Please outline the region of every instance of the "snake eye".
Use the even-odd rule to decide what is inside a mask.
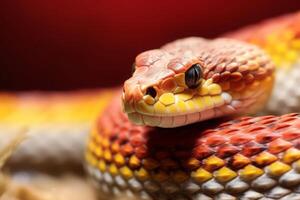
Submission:
[[[185,73],[185,81],[186,85],[190,88],[196,88],[199,84],[199,80],[200,80],[202,76],[202,72],[201,65],[197,63],[197,64],[192,65]]]
[[[132,65],[132,69],[131,67],[132,71],[132,75],[135,71],[136,67],[136,63],[134,62]]]

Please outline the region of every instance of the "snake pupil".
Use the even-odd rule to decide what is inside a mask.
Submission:
[[[155,98],[157,94],[156,90],[152,87],[149,87],[148,89],[147,87],[146,94],[151,96],[151,97]]]
[[[198,86],[200,78],[202,77],[202,72],[200,64],[195,64],[191,66],[185,73],[185,81],[186,85],[190,88],[196,88]]]

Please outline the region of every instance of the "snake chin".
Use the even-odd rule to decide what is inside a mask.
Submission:
[[[236,113],[238,108],[241,106],[241,102],[234,100],[230,94],[226,92],[222,92],[220,95],[212,96],[197,96],[193,98],[186,100],[184,109],[180,108],[183,105],[174,103],[173,105],[178,110],[171,112],[167,108],[166,106],[165,113],[156,114],[144,112],[140,111],[142,109],[135,105],[136,109],[133,109],[132,112],[127,112],[129,120],[138,125],[143,125],[160,127],[165,128],[170,128],[182,126],[190,124],[197,122],[204,121],[212,118],[230,115]],[[199,99],[202,101],[197,106],[196,102],[198,103]]]

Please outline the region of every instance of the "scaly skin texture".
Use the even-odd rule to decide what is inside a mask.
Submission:
[[[121,100],[117,97],[108,108],[106,115],[100,116],[91,134],[86,153],[87,167],[88,171],[103,191],[117,195],[136,195],[144,199],[272,199],[300,199],[300,160],[299,140],[300,134],[300,114],[289,114],[280,116],[244,117],[225,122],[214,120],[197,123],[173,129],[154,128],[135,125],[130,122],[119,106]],[[133,77],[125,83],[123,96],[124,110],[129,114],[129,119],[138,124],[159,125],[163,120],[146,120],[142,117],[150,115],[149,108],[140,111],[138,106],[140,101],[148,101],[145,92],[148,86],[156,87],[158,98],[150,101],[150,106],[159,102],[164,103],[165,99],[159,99],[166,93],[172,93],[175,97],[174,91],[179,85],[177,81],[174,87],[164,89],[161,85],[163,81],[170,77],[167,73],[155,76],[153,74],[158,72],[157,61],[162,66],[168,66],[165,62],[169,63],[172,58],[165,58],[165,53],[160,50],[146,52],[145,58],[142,53],[136,60],[137,69]],[[273,49],[267,41],[275,32],[280,39],[283,33],[289,30],[297,32],[298,13],[287,17],[279,18],[227,36],[251,42],[255,41],[248,38],[258,38],[261,43],[254,42],[264,48]],[[203,39],[191,38],[172,43],[163,48],[179,47],[183,54],[188,47],[195,45],[203,45]],[[289,52],[298,52],[297,46],[298,36],[292,34],[283,40],[288,52],[280,52],[288,58],[292,57]],[[221,75],[223,71],[227,71],[225,66],[219,72],[217,63],[211,72],[208,66],[204,71],[204,80]],[[273,59],[280,66],[297,67],[297,59],[284,60],[285,56],[281,61]],[[195,59],[192,53],[187,62],[182,64],[177,73],[183,72],[191,65],[191,60]],[[198,60],[205,67],[205,57]],[[175,115],[182,114],[182,110],[175,110]],[[130,116],[134,112],[143,116]],[[279,56],[275,53],[270,54],[272,58]],[[147,62],[151,69],[143,67]],[[218,84],[219,79],[215,78],[214,83]],[[184,124],[194,122],[186,120]],[[179,51],[175,49],[175,57]],[[161,113],[168,109],[162,108]],[[208,57],[215,57],[210,53]],[[172,98],[166,100],[171,103]],[[146,79],[146,74],[151,77]],[[268,83],[260,86],[265,87]],[[261,32],[265,34],[255,34]]]
[[[117,195],[125,193],[130,195],[134,194],[145,199],[233,199],[241,198],[248,199],[259,199],[263,197],[271,199],[300,199],[300,194],[298,188],[300,184],[300,145],[300,116],[296,114],[290,114],[279,117],[267,116],[253,118],[245,117],[223,123],[219,121],[208,121],[174,129],[165,129],[137,126],[130,123],[117,105],[121,102],[117,98],[108,109],[105,116],[100,117],[91,134],[90,141],[88,145],[86,157],[88,164],[87,169],[103,191]]]
[[[277,117],[268,116],[256,118],[241,118],[224,124],[215,120],[175,129],[166,129],[152,128],[133,125],[121,111],[120,104],[121,93],[118,93],[116,99],[107,110],[106,114],[100,117],[91,134],[86,155],[88,169],[102,190],[117,194],[124,191],[129,195],[134,194],[142,198],[165,199],[234,199],[238,198],[251,199],[267,198],[272,199],[299,199],[299,138],[299,115],[293,114]],[[0,136],[5,139],[11,133],[7,129],[14,128],[18,124],[31,134],[11,160],[20,168],[29,163],[43,163],[47,166],[58,163],[63,165],[80,163],[84,138],[88,128],[97,112],[106,106],[112,95],[112,90],[102,93],[95,92],[90,95],[80,94],[21,94],[0,94]],[[166,112],[169,105],[178,93],[185,93],[188,98],[202,96],[209,99],[217,98],[224,92],[237,92],[231,96],[236,100],[241,91],[248,91],[247,84],[239,79],[251,80],[242,67],[243,63],[250,69],[249,60],[254,61],[247,53],[243,56],[248,63],[238,62],[238,69],[230,75],[227,80],[231,80],[232,76],[237,79],[236,83],[227,82],[221,83],[223,72],[230,71],[217,52],[224,51],[225,59],[243,49],[250,49],[251,45],[234,41],[235,45],[241,45],[239,50],[235,47],[231,53],[224,46],[224,39],[211,41],[195,38],[190,38],[172,43],[162,48],[163,52],[168,52],[169,57],[159,62],[168,62],[176,58],[187,58],[187,60],[177,60],[180,66],[173,65],[172,72],[177,73],[178,79],[168,79],[167,74],[151,79],[129,81],[124,91],[135,91],[134,84],[141,82],[142,87],[133,100],[137,106],[129,106],[128,113],[133,113],[131,108],[137,108],[147,86],[151,85],[156,86],[160,100],[147,97],[143,98],[144,102],[161,102],[167,104],[159,110],[161,114]],[[297,85],[300,79],[299,51],[300,47],[299,28],[300,14],[296,13],[259,24],[224,36],[255,44],[263,48],[277,65],[274,95],[266,108],[267,113],[285,113],[293,111],[299,111],[300,95]],[[205,67],[203,80],[200,84],[201,88],[194,89],[192,93],[182,83],[182,74],[195,60]],[[201,116],[216,117],[210,112],[204,114],[198,105],[189,107],[181,106],[173,113],[185,116],[182,124],[195,122],[187,109],[193,111],[197,108],[199,120]],[[255,80],[261,84],[258,88],[267,91],[271,85],[260,82],[271,76],[268,65],[252,62],[252,67],[266,70],[259,74],[266,74],[265,78]],[[146,60],[141,59],[136,61],[137,74],[141,73]],[[180,48],[188,44],[185,48],[191,48],[187,57],[181,57]],[[207,51],[215,41],[221,48],[215,51]],[[209,63],[204,53],[209,53],[215,66],[208,67]],[[166,125],[173,126],[181,123],[164,119]],[[150,119],[151,126],[163,121]],[[151,76],[158,74],[159,70],[152,70]],[[148,55],[156,52],[163,53],[160,50],[143,55]],[[215,95],[205,96],[210,91]],[[168,94],[166,98],[161,98],[162,94]],[[259,53],[260,57],[264,57],[265,53]],[[255,78],[257,73],[250,72]],[[199,48],[198,43],[206,48]],[[208,104],[214,101],[203,101]],[[195,53],[203,52],[195,57]],[[150,62],[148,66],[157,64]],[[256,101],[255,105],[263,105]],[[220,112],[216,108],[213,113]],[[206,105],[206,109],[213,105]],[[140,81],[148,81],[146,84]],[[261,96],[266,98],[268,94]],[[143,112],[148,113],[146,108]],[[241,105],[246,105],[244,101]]]
[[[264,109],[263,114],[282,114],[292,112],[299,112],[300,98],[300,91],[297,86],[299,84],[298,80],[300,79],[300,64],[299,60],[300,48],[300,12],[288,15],[265,21],[259,24],[253,25],[236,32],[234,32],[224,35],[225,37],[229,37],[255,44],[264,49],[271,57],[277,67],[276,72],[276,79],[272,95],[267,105]]]
[[[272,58],[272,59],[279,68],[284,67],[288,68],[293,66],[299,59],[300,43],[300,12],[268,20],[261,23],[247,27],[238,31],[230,33],[224,35],[224,37],[228,37],[233,38],[251,43],[256,45],[264,49]]]
[[[124,86],[123,99],[124,109],[131,121],[135,124],[164,127],[175,127],[206,120],[212,118],[234,114],[255,113],[258,109],[262,107],[269,96],[273,83],[273,76],[274,66],[269,57],[261,50],[255,46],[239,41],[227,39],[206,40],[206,39],[193,37],[175,41],[164,46],[160,49],[147,51],[137,56],[135,60],[135,71],[130,79],[125,82]],[[185,73],[194,63],[200,63],[202,70],[202,74],[199,85],[195,88],[189,88],[185,82]],[[147,91],[151,86],[156,92],[155,97],[150,96]]]

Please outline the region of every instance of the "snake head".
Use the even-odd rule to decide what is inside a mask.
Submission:
[[[133,123],[140,125],[156,126],[161,127],[174,127],[181,126],[221,116],[234,115],[256,112],[259,108],[263,106],[269,95],[272,87],[274,66],[269,57],[261,50],[257,47],[246,43],[228,39],[207,40],[200,38],[188,38],[169,43],[161,48],[144,52],[138,55],[135,60],[135,70],[132,76],[124,83],[122,100],[123,102],[123,109]]]

